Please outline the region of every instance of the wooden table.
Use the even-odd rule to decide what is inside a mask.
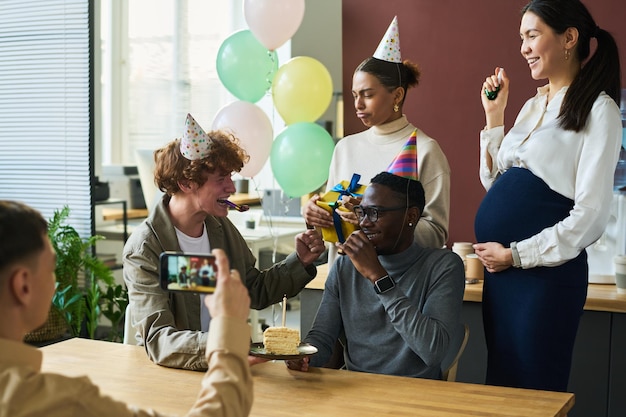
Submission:
[[[328,369],[313,369],[306,373],[288,370],[282,362],[270,362],[253,366],[254,400],[251,416],[299,416],[378,416],[382,415],[444,417],[475,416],[521,417],[542,416],[565,416],[574,404],[574,394],[528,390],[361,373]],[[101,388],[102,392],[120,400],[146,408],[182,415],[188,410],[195,400],[203,373],[161,367],[150,362],[142,347],[75,338],[41,348],[44,354],[43,371],[73,376],[86,375]]]

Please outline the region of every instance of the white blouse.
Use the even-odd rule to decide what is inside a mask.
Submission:
[[[608,221],[613,194],[614,173],[619,155],[622,137],[621,116],[620,111],[613,99],[603,92],[598,97],[594,103],[585,128],[579,132],[567,131],[558,126],[558,116],[567,88],[561,89],[548,104],[547,99],[549,86],[539,87],[536,96],[527,101],[519,113],[514,126],[505,137],[503,125],[480,133],[480,179],[487,191],[500,175],[511,167],[525,168],[541,179],[553,190],[564,196],[574,200],[574,206],[567,218],[529,238],[517,243],[517,247],[523,268],[542,266],[558,266],[575,257],[602,235]],[[487,165],[485,157],[488,152],[494,162],[491,171]]]

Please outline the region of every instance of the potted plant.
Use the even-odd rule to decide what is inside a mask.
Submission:
[[[57,256],[55,273],[57,281],[48,320],[43,326],[27,335],[26,341],[37,342],[56,339],[63,336],[69,329],[70,336],[79,336],[84,322],[89,337],[94,338],[96,329],[101,312],[100,301],[103,292],[99,285],[104,284],[107,288],[115,286],[114,280],[111,270],[99,259],[93,253],[93,248],[96,242],[104,237],[96,235],[83,239],[72,226],[65,223],[70,213],[69,207],[65,206],[61,211],[57,210],[49,221],[48,234]],[[83,277],[85,286],[80,285]]]
[[[106,291],[101,294],[101,309],[102,313],[111,323],[111,331],[109,334],[108,340],[116,342],[121,342],[123,339],[123,324],[126,308],[129,302],[128,297],[128,293],[126,287],[120,284],[113,286],[109,286]]]

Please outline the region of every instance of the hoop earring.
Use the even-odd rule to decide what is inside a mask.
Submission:
[[[394,112],[398,112],[399,111],[399,107],[398,104],[394,104],[393,108]]]

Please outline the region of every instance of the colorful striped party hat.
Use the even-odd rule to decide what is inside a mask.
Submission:
[[[399,30],[397,16],[395,16],[387,30],[384,36],[381,40],[373,56],[375,58],[385,61],[396,63],[402,63],[400,48]]]
[[[417,129],[415,129],[399,153],[391,163],[387,169],[387,172],[399,176],[415,180],[419,180],[418,175],[417,149],[416,145]]]
[[[189,160],[196,160],[204,158],[209,154],[211,148],[212,140],[190,114],[187,114],[185,129],[180,144],[180,150],[182,155]]]

